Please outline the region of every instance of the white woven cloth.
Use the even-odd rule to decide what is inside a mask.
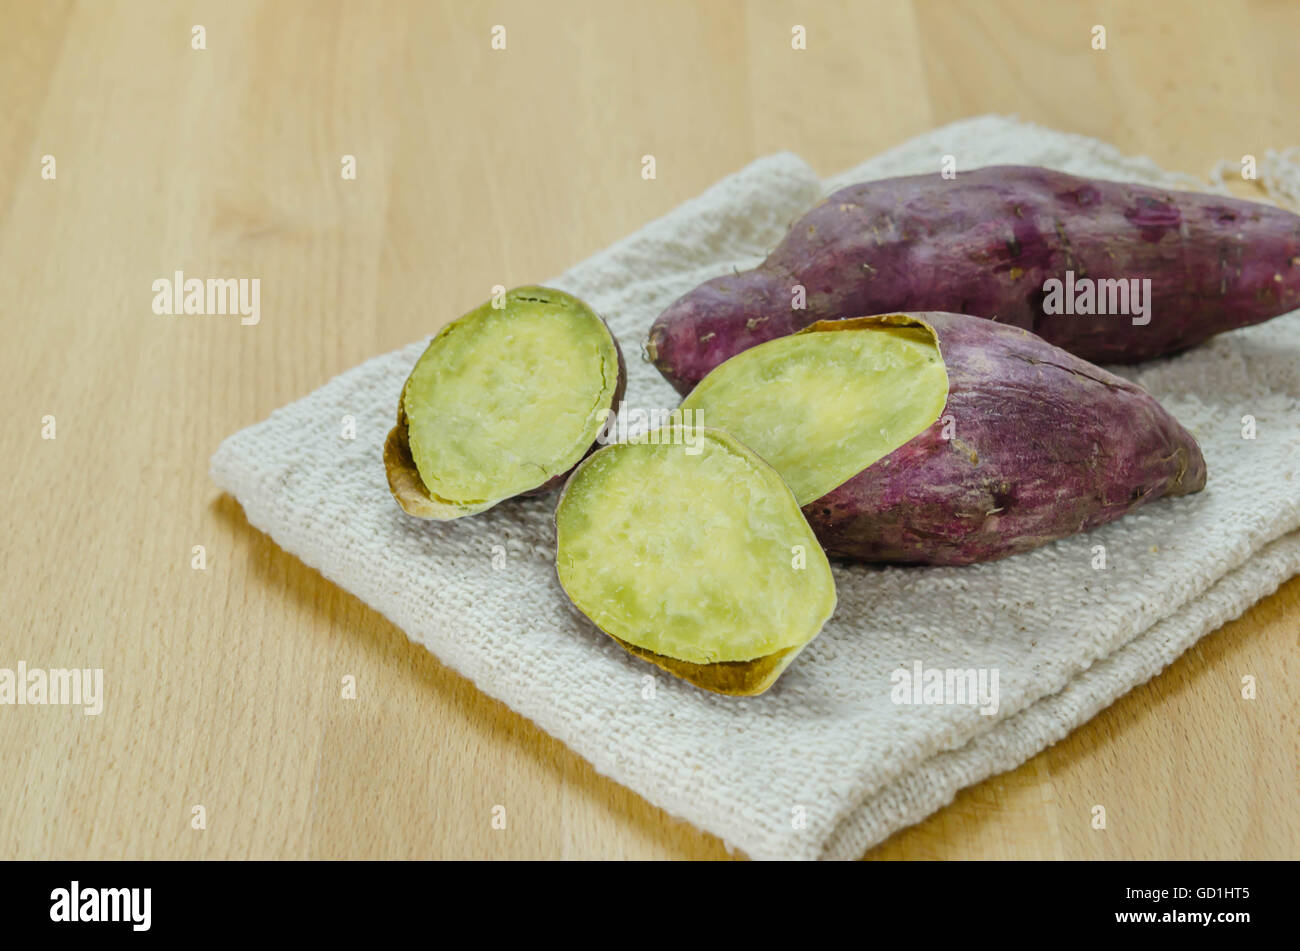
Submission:
[[[373,359],[224,441],[212,459],[212,476],[279,545],[377,609],[453,668],[591,761],[597,770],[755,858],[849,858],[946,804],[957,790],[1024,761],[1166,666],[1197,639],[1238,615],[1300,568],[1300,312],[1216,339],[1183,356],[1122,371],[1149,389],[1199,439],[1208,463],[1209,487],[1193,497],[1155,502],[1107,527],[993,564],[938,569],[835,566],[839,608],[824,630],[766,695],[745,700],[697,690],[629,656],[572,609],[554,579],[552,498],[509,501],[484,514],[448,523],[426,523],[403,515],[388,493],[380,455],[403,382],[425,341]],[[579,295],[607,317],[629,358],[629,405],[671,408],[676,395],[639,356],[648,326],[666,304],[708,277],[757,264],[794,220],[832,188],[854,181],[939,170],[942,155],[955,155],[959,170],[997,163],[1037,164],[1091,176],[1185,187],[1188,181],[1099,142],[990,115],[938,129],[826,182],[792,153],[765,157],[549,283]],[[1001,704],[993,717],[970,705],[901,705],[891,701],[891,673],[919,662],[931,669],[997,669]],[[341,419],[356,419],[356,439],[341,439]],[[1105,545],[1107,570],[1094,569],[1095,545]],[[1256,439],[1242,438],[1246,415],[1255,419]]]

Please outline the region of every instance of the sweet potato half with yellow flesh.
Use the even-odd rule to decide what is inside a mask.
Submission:
[[[481,512],[513,496],[538,494],[556,488],[596,442],[607,412],[615,410],[624,393],[626,371],[620,348],[601,318],[581,300],[555,289],[527,286],[508,291],[500,308],[488,302],[442,328],[416,363],[401,392],[396,424],[385,442],[384,460],[391,492],[405,511],[419,518],[446,520]]]
[[[1024,330],[973,317],[932,312],[825,321],[741,352],[711,371],[680,405],[703,414],[695,422],[729,431],[776,468],[791,487],[827,554],[866,561],[955,565],[1002,558],[1108,522],[1153,499],[1199,491],[1205,485],[1206,465],[1195,439],[1142,388],[1071,355]]]
[[[698,428],[671,426],[654,431],[651,442],[614,444],[596,451],[573,472],[557,507],[557,572],[561,585],[577,608],[628,651],[702,688],[723,694],[756,695],[766,690],[820,630],[835,608],[836,596],[829,564],[790,490],[774,469],[729,434]]]

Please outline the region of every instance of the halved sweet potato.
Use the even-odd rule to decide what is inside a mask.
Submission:
[[[830,618],[837,600],[829,565],[789,488],[768,464],[728,434],[700,428],[670,426],[654,431],[649,442],[615,444],[596,451],[575,470],[557,507],[557,575],[573,604],[625,649],[700,687],[723,694],[752,695],[765,691]]]
[[[1205,462],[1193,437],[1143,389],[1050,345],[1027,331],[968,316],[919,312],[827,321],[741,352],[709,373],[682,403],[682,410],[702,411],[702,424],[727,430],[773,465],[789,483],[828,554],[869,561],[956,565],[1000,558],[1106,523],[1152,499],[1199,491],[1205,485]]]
[[[626,372],[621,351],[603,321],[581,300],[557,290],[533,286],[509,290],[500,309],[489,302],[442,328],[420,357],[402,389],[395,426],[385,443],[384,458],[391,492],[405,511],[420,518],[451,519],[483,511],[510,497],[553,490],[593,446],[604,422],[603,410],[615,410],[624,393]]]

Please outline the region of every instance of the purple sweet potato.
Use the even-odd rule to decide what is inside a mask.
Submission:
[[[384,448],[384,462],[392,494],[406,513],[422,518],[446,520],[481,512],[513,496],[540,494],[555,489],[595,445],[608,411],[615,411],[625,391],[626,371],[621,349],[601,318],[581,300],[558,290],[530,285],[508,291],[497,307],[489,301],[441,329],[413,368],[400,395],[396,425],[390,432]]]
[[[828,555],[877,562],[957,565],[1001,558],[1107,523],[1154,499],[1197,492],[1205,486],[1206,465],[1195,439],[1143,389],[1069,354],[1027,331],[964,315],[917,312],[819,322],[802,331],[744,351],[712,371],[681,404],[695,424],[726,430],[775,467],[789,485]]]
[[[782,242],[757,269],[709,280],[668,307],[651,328],[646,351],[666,378],[684,394],[719,363],[750,347],[820,321],[896,311],[948,311],[970,314],[1033,331],[1045,340],[1091,362],[1131,363],[1186,349],[1218,333],[1259,322],[1300,307],[1300,216],[1268,205],[1214,195],[1087,179],[1036,167],[998,166],[978,169],[947,180],[935,174],[862,183],[839,190],[794,223]],[[798,287],[807,297],[799,310]]]

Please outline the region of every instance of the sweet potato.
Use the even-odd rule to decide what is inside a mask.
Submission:
[[[1300,307],[1300,217],[1269,205],[1205,194],[1086,179],[1036,167],[1000,166],[977,169],[947,181],[936,174],[861,183],[839,190],[794,223],[782,242],[757,269],[709,280],[668,307],[652,326],[646,350],[663,375],[683,394],[724,360],[750,347],[819,321],[895,311],[949,311],[970,314],[1033,331],[1045,340],[1091,362],[1131,363],[1185,349],[1221,332],[1259,322]],[[1134,305],[1140,295],[1146,313]]]
[[[558,578],[574,605],[628,651],[700,687],[723,694],[752,695],[765,691],[828,620],[837,602],[830,567],[790,490],[770,466],[726,433],[672,424],[654,431],[647,441],[613,444],[595,452],[575,470],[565,487],[556,514]]]
[[[422,518],[446,520],[480,512],[508,498],[554,490],[594,445],[605,420],[603,410],[615,411],[625,391],[626,373],[621,351],[604,322],[583,301],[554,289],[529,286],[508,291],[500,308],[488,302],[442,328],[419,359],[402,389],[395,427],[386,440],[384,459],[391,491],[405,512]]]
[[[957,565],[1002,558],[1108,522],[1153,499],[1196,492],[1205,486],[1206,465],[1195,439],[1143,389],[1071,355],[1024,330],[973,317],[942,313],[915,313],[818,322],[805,330],[746,350],[712,371],[680,406],[703,415],[684,417],[731,433],[775,467],[790,486],[827,554],[866,561]]]

